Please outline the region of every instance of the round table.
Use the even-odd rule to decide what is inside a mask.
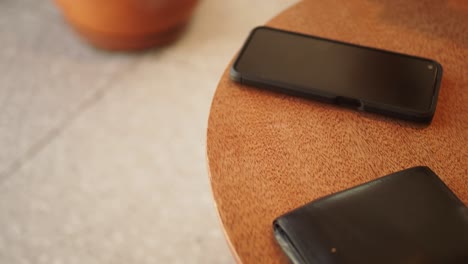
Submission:
[[[313,1],[302,1],[288,9],[269,22],[268,26],[434,59],[442,64],[444,71],[435,117],[430,125],[426,126],[285,95],[247,87],[229,80],[229,65],[221,79],[213,100],[209,120],[207,136],[207,149],[210,177],[214,198],[228,242],[238,262],[247,263],[287,263],[287,259],[273,238],[272,221],[277,217],[310,201],[409,167],[423,165],[431,167],[464,203],[468,203],[468,5],[463,0],[441,1],[371,0],[345,0]]]

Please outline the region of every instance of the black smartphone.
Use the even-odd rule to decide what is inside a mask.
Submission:
[[[309,98],[313,98],[332,103],[355,108],[365,111],[378,113],[419,122],[430,122],[435,112],[442,74],[442,68],[440,64],[433,60],[367,47],[266,27],[257,27],[251,33],[240,52],[230,71],[231,79],[245,84]]]

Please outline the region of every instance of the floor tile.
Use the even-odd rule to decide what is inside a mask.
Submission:
[[[96,50],[84,44],[75,35],[64,22],[51,1],[21,0],[0,1],[0,71],[3,75],[0,79],[0,144],[2,148],[0,155],[0,179],[14,170],[15,162],[19,162],[33,148],[49,137],[52,132],[63,124],[87,100],[91,99],[111,82],[113,77],[140,58],[136,56],[111,54]]]

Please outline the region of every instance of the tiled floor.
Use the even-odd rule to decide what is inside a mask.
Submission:
[[[180,41],[169,47],[141,54],[115,54],[96,50],[83,43],[64,23],[51,1],[23,0],[0,0],[0,263],[232,263],[233,259],[225,243],[213,204],[207,173],[205,153],[205,135],[210,103],[220,75],[253,26],[261,24],[294,2],[290,0],[229,1],[211,0],[201,1],[190,28]]]

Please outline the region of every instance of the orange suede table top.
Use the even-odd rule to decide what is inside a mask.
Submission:
[[[435,117],[429,126],[418,125],[413,123],[338,107],[331,105],[247,87],[231,81],[227,69],[222,77],[213,100],[208,124],[207,149],[211,183],[215,201],[228,241],[237,260],[244,263],[286,263],[287,259],[275,242],[272,231],[272,221],[277,217],[312,200],[377,178],[396,171],[418,165],[426,165],[433,169],[464,203],[468,203],[468,6],[463,0],[443,1],[371,0],[340,0],[314,1],[299,2],[272,20],[268,25],[279,28],[434,59],[441,63],[444,69],[442,83]]]

